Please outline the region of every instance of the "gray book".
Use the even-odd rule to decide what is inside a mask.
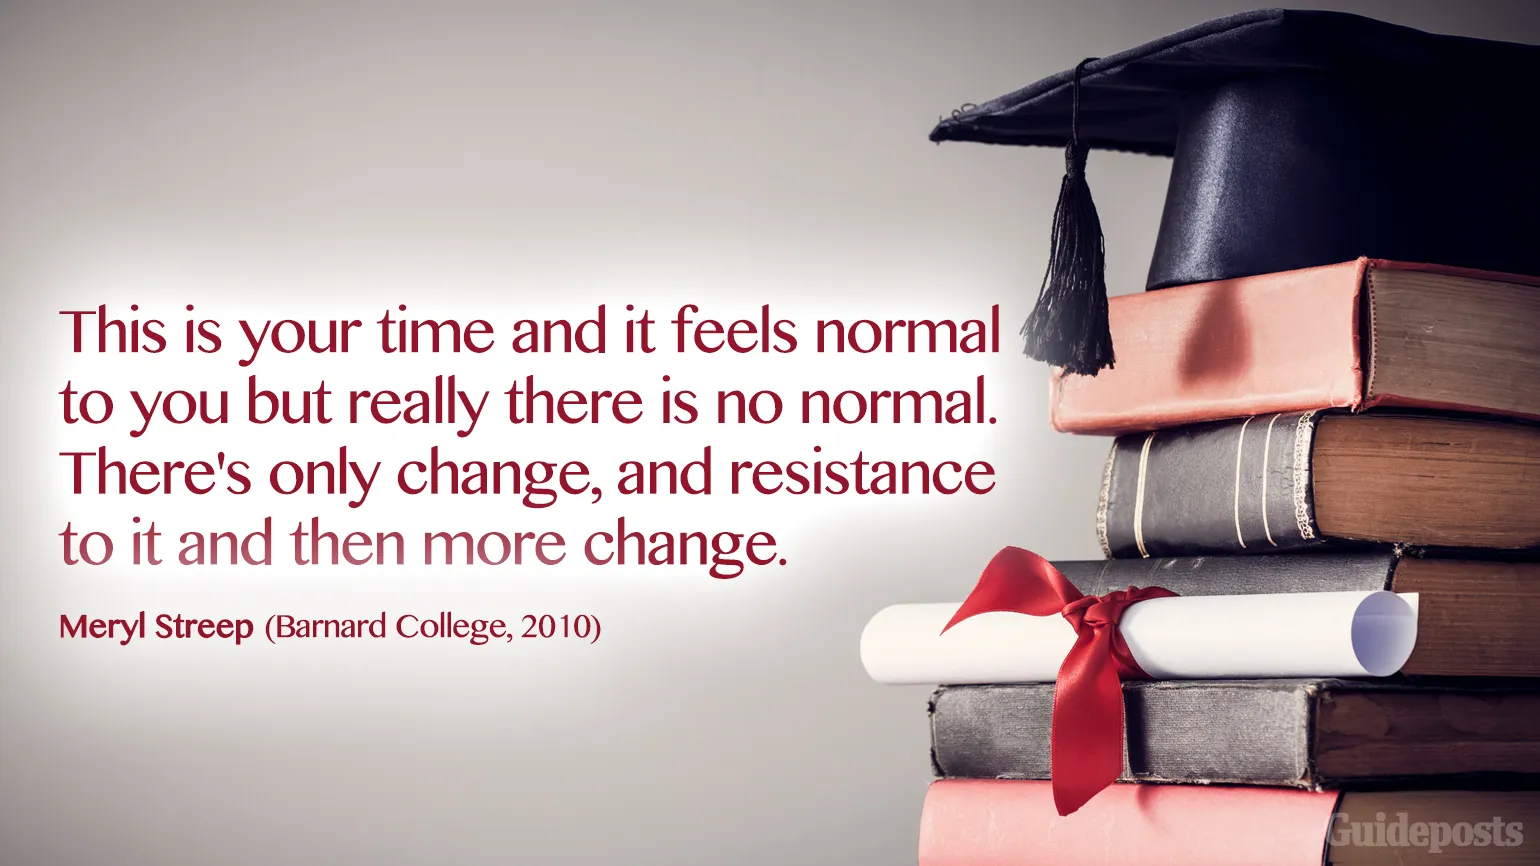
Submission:
[[[1289,680],[1130,682],[1124,688],[1126,723],[1125,779],[1151,782],[1236,783],[1318,788],[1413,778],[1424,781],[1530,776],[1540,783],[1540,684],[1467,685],[1435,688],[1391,681]],[[1050,777],[1050,732],[1054,687],[1050,684],[942,687],[933,694],[930,707],[933,769],[942,777],[1045,779]]]
[[[1172,556],[1255,554],[1311,549],[1350,540],[1480,549],[1540,549],[1540,491],[1526,480],[1540,470],[1540,425],[1445,414],[1382,411],[1356,415],[1327,412],[1285,413],[1178,427],[1118,437],[1104,470],[1096,524],[1105,557],[1118,559]]]
[[[1540,579],[1540,562],[1413,557],[1386,545],[1348,551],[1055,562],[1055,566],[1085,594],[1100,595],[1130,586],[1160,586],[1184,596],[1384,590],[1420,595],[1417,646],[1401,672],[1408,675],[1460,677],[1493,676],[1540,676]]]

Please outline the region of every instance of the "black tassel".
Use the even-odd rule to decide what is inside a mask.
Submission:
[[[1115,360],[1108,320],[1108,300],[1105,279],[1104,241],[1098,216],[1085,177],[1087,149],[1079,140],[1078,129],[1081,73],[1088,59],[1076,67],[1074,76],[1071,139],[1066,149],[1066,168],[1053,221],[1049,265],[1042,284],[1038,301],[1020,331],[1025,338],[1024,353],[1035,359],[1063,368],[1069,374],[1094,375],[1101,369],[1113,366]]]

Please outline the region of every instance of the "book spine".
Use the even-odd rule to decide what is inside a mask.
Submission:
[[[1311,488],[1311,450],[1319,412],[1310,411],[1267,415],[1118,437],[1109,454],[1096,524],[1105,555],[1112,558],[1145,558],[1180,555],[1265,553],[1309,547],[1324,542],[1316,524]]]
[[[1190,682],[1175,683],[1145,682],[1124,684],[1127,748],[1124,779],[1143,781],[1224,782],[1312,787],[1310,725],[1314,704],[1312,691],[1302,681]],[[932,765],[939,776],[954,778],[1050,779],[1050,735],[1054,687],[1050,684],[1015,685],[942,687],[931,698]]]
[[[922,812],[918,859],[920,866],[978,866],[1035,863],[1129,866],[1182,863],[1186,866],[1320,866],[1337,798],[1336,793],[1210,786],[1111,786],[1071,816],[1058,816],[1048,783],[1032,781],[942,780],[930,785]]]

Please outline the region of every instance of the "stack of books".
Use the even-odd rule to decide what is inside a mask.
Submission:
[[[1264,9],[1216,20],[1070,69],[940,120],[931,140],[1068,148],[1046,279],[1023,333],[1030,356],[1054,365],[1051,421],[1060,432],[1113,436],[1094,523],[1104,560],[1053,563],[1014,547],[997,555],[962,605],[897,605],[877,614],[862,635],[862,662],[877,681],[939,684],[930,701],[932,783],[920,823],[920,864],[1024,864],[1540,864],[1540,260],[1533,234],[1540,183],[1532,83],[1540,69],[1540,47],[1431,34],[1342,13]],[[1175,158],[1146,293],[1107,299],[1101,231],[1087,179],[1087,153],[1100,148]]]
[[[1337,265],[1114,298],[1109,313],[1121,363],[1095,378],[1058,375],[1053,386],[1053,423],[1059,431],[1116,435],[1102,477],[1095,526],[1107,559],[1054,564],[1084,595],[1101,596],[1129,586],[1159,586],[1183,597],[1389,591],[1416,598],[1416,644],[1394,677],[1332,678],[1132,681],[1125,684],[1125,779],[1068,816],[1059,816],[1048,784],[1055,686],[1052,682],[942,685],[930,701],[934,782],[922,818],[920,863],[1323,863],[1367,863],[1540,863],[1540,577],[1540,424],[1540,279],[1361,259]],[[1298,642],[1340,640],[1340,633],[1298,623]],[[867,667],[892,666],[891,650],[876,646]],[[1210,332],[1231,335],[1222,354],[1208,352]],[[1311,310],[1306,331],[1285,312]],[[1302,393],[1319,408],[1298,410]],[[1213,318],[1222,296],[1225,320]]]
[[[1361,261],[1116,298],[1110,309],[1120,364],[1096,377],[1055,377],[1053,420],[1058,430],[1117,435],[1103,474],[1096,526],[1107,560],[1054,563],[1087,596],[1135,586],[1159,586],[1186,596],[1386,590],[1417,595],[1416,646],[1396,676],[1379,679],[1166,680],[1125,683],[1125,778],[1070,816],[1058,816],[1048,784],[1053,683],[941,686],[930,701],[934,782],[921,821],[922,864],[1046,863],[1321,863],[1367,863],[1540,863],[1540,751],[1540,566],[1525,549],[1540,546],[1540,427],[1517,416],[1540,416],[1540,293],[1528,278],[1481,276],[1423,265]],[[1204,327],[1239,337],[1197,377],[1190,370],[1208,343],[1190,319],[1227,294],[1231,319]],[[1311,310],[1309,331],[1301,333],[1279,306]],[[1297,402],[1301,390],[1315,393],[1319,410],[1270,411]],[[1306,623],[1298,629],[1301,643],[1332,637]],[[1369,312],[1361,334],[1354,321],[1361,303]]]

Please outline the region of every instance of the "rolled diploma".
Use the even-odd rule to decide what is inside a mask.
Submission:
[[[1153,598],[1128,607],[1121,617],[1119,629],[1140,668],[1156,679],[1388,676],[1401,668],[1411,653],[1416,637],[1416,594],[1369,591]],[[1075,643],[1075,631],[1061,615],[1038,616],[994,611],[971,618],[942,634],[958,604],[898,604],[876,613],[863,632],[861,642],[862,663],[874,681],[897,684],[963,684],[1055,681],[1062,660]]]

